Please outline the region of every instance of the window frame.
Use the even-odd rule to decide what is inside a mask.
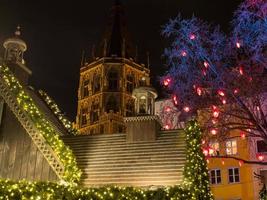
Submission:
[[[211,185],[217,185],[222,184],[222,170],[218,168],[214,169],[209,170],[209,180]],[[212,175],[211,174],[213,170],[215,173],[215,177],[214,175],[215,181],[215,183],[212,183]],[[220,172],[220,176],[218,176],[217,172],[219,171]],[[218,178],[220,178],[220,182],[218,182]]]
[[[257,140],[256,141],[256,152],[258,153],[267,154],[267,149],[266,147],[266,151],[259,151],[258,146],[258,142],[265,142],[263,140],[259,139]]]
[[[214,155],[213,153],[211,156],[216,156],[220,155],[220,143],[217,141],[211,141],[209,144],[209,146],[214,149]],[[214,144],[218,144],[218,149],[215,149],[213,148],[214,146]]]
[[[241,182],[240,177],[240,168],[238,167],[231,167],[227,169],[228,173],[228,182],[229,184],[233,184],[240,183]],[[233,182],[230,181],[230,171],[228,170],[233,170],[233,174],[231,175],[233,178]],[[235,169],[238,169],[238,181],[236,181],[236,177],[237,175],[235,173]]]
[[[232,140],[227,140],[225,143],[225,151],[226,155],[237,155],[238,153],[238,144],[236,139],[230,139]],[[236,144],[235,148],[236,150],[235,151],[237,152],[233,153],[234,150],[233,149],[234,145],[233,147],[233,142],[237,143]],[[231,142],[231,147],[228,147],[227,144],[229,142]],[[231,148],[231,153],[228,153],[227,149],[230,148]]]

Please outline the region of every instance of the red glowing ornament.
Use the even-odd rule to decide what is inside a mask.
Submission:
[[[191,109],[187,106],[186,106],[182,109],[186,112],[189,112],[190,110]]]
[[[224,91],[220,90],[218,90],[218,94],[223,97],[225,96],[225,95]]]
[[[195,40],[196,39],[196,35],[194,34],[190,34],[189,38],[192,40]]]
[[[206,157],[207,156],[209,155],[209,151],[207,149],[203,149],[203,153]]]
[[[208,68],[209,67],[209,63],[205,61],[204,64],[205,68]]]
[[[166,108],[165,106],[165,111],[168,112],[172,111],[171,110],[171,109],[168,105]]]
[[[259,161],[263,161],[264,159],[264,155],[262,154],[257,154],[257,158]]]
[[[181,54],[184,58],[185,57],[187,56],[187,52],[186,51],[182,51]]]
[[[238,89],[234,89],[234,94],[238,94],[239,90]]]
[[[167,130],[171,129],[170,128],[170,124],[169,126],[168,124],[163,127]]]
[[[236,42],[236,47],[239,48],[241,47],[241,43],[240,42]]]
[[[210,132],[212,135],[216,135],[217,134],[217,130],[214,128],[210,130]]]
[[[171,80],[172,79],[168,78],[164,80],[164,83],[163,81],[164,86],[168,86],[171,81]]]
[[[214,110],[213,112],[213,116],[214,118],[218,118],[219,116],[219,111],[218,110]]]
[[[244,75],[244,72],[243,67],[239,67],[239,71],[240,75]]]
[[[175,105],[178,105],[178,100],[176,95],[173,96],[173,101]]]
[[[241,132],[240,135],[241,138],[244,139],[246,138],[246,136],[245,132]]]
[[[226,99],[222,99],[222,103],[225,105],[227,103]]]
[[[196,90],[198,95],[201,96],[202,94],[202,89],[199,87],[198,86]]]

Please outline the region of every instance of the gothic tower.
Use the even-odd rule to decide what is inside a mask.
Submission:
[[[93,54],[93,62],[82,64],[80,71],[80,77],[78,93],[78,101],[76,121],[76,126],[82,134],[88,134],[117,133],[124,132],[125,126],[124,127],[123,117],[135,115],[134,97],[132,95],[133,89],[142,86],[150,86],[149,69],[143,64],[138,64],[134,49],[127,32],[123,7],[118,0],[112,7],[107,29],[104,35],[104,38],[98,48],[99,50],[98,55]]]

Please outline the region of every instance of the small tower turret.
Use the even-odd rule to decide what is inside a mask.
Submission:
[[[9,38],[4,41],[3,45],[5,49],[5,51],[4,60],[12,62],[19,63],[17,62],[24,64],[23,55],[26,50],[27,50],[27,46],[25,42],[21,39],[20,38],[21,33],[20,28],[20,26],[18,26],[15,32],[15,37]]]
[[[5,63],[9,65],[9,67],[11,70],[20,81],[22,84],[27,85],[29,76],[32,74],[31,70],[26,67],[25,62],[23,57],[24,53],[27,49],[27,45],[26,44],[20,37],[21,33],[20,26],[18,26],[15,32],[15,36],[7,39],[4,41],[3,45],[5,49],[4,60]]]

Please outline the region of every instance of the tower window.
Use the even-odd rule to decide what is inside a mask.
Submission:
[[[101,87],[100,82],[100,75],[98,74],[94,74],[93,83],[93,92],[94,94],[100,91],[100,85]]]
[[[87,124],[87,116],[88,108],[82,108],[81,113],[81,126],[83,126]]]
[[[127,82],[126,88],[127,92],[132,93],[134,86],[134,75],[132,74],[128,74],[126,78],[126,82]]]
[[[118,72],[114,71],[110,71],[108,75],[108,89],[112,91],[117,91],[118,89],[118,82],[119,80],[118,76]]]
[[[112,109],[114,113],[118,112],[119,108],[118,110],[118,104],[116,98],[114,96],[110,96],[106,105],[106,111],[109,113]]]
[[[89,96],[89,80],[85,80],[83,83],[83,96],[82,94],[83,98]]]
[[[98,103],[93,103],[91,107],[90,120],[91,124],[98,121],[99,119],[99,103],[97,102]]]

